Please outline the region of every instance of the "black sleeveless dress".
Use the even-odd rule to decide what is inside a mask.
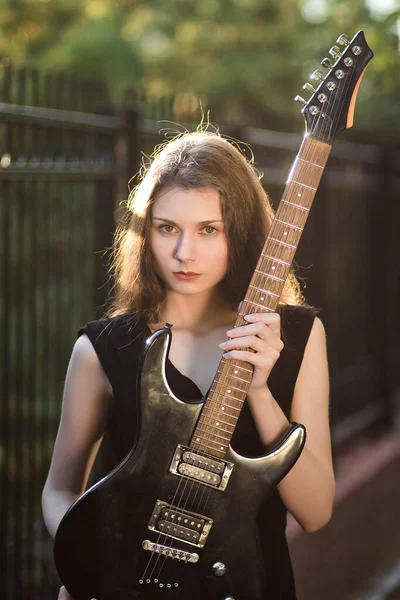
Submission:
[[[119,462],[126,456],[132,447],[137,434],[135,413],[136,393],[136,379],[138,372],[138,364],[144,340],[151,334],[147,326],[133,325],[131,315],[126,314],[116,317],[99,319],[88,323],[78,331],[78,336],[85,333],[91,341],[113,389],[114,401],[112,413],[107,428],[112,446]],[[292,568],[285,535],[286,521],[286,509],[280,498],[279,493],[275,490],[261,506],[258,517],[258,525],[264,558],[267,595],[265,600],[297,600]],[[294,389],[306,345],[317,310],[311,307],[286,305],[281,310],[281,320],[285,346],[269,377],[268,384],[272,394],[289,420]],[[249,408],[245,403],[232,439],[232,446],[239,453],[248,456],[258,456],[266,453],[261,441]],[[183,400],[202,399],[202,393],[194,382],[179,371],[168,359],[166,366],[166,373],[169,384],[174,394]]]

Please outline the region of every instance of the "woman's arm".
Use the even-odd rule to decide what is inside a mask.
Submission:
[[[65,383],[61,418],[49,473],[42,493],[42,506],[45,523],[52,537],[54,537],[60,521],[71,504],[83,493],[106,426],[112,395],[112,389],[90,340],[85,334],[78,338],[74,346],[68,368]]]
[[[302,363],[295,387],[292,405],[291,420],[302,424],[306,427],[307,433],[305,446],[297,462],[277,487],[286,507],[306,531],[315,531],[327,523],[331,517],[335,488],[329,425],[329,384],[325,332],[321,321],[316,317],[306,346]],[[276,442],[288,428],[289,422],[267,387],[249,393],[249,400],[253,416],[263,442],[268,446]]]
[[[292,404],[291,419],[305,425],[307,434],[305,446],[297,462],[278,486],[279,493],[287,508],[306,531],[314,531],[325,525],[331,516],[335,489],[331,450],[329,423],[329,386],[325,331],[320,319],[315,318],[305,350],[301,367],[296,382]],[[231,339],[219,346],[229,351],[224,354],[225,359],[237,359],[250,362],[254,367],[251,383],[247,394],[250,406],[257,428],[264,443],[269,446],[275,444],[288,429],[289,423],[285,415],[273,397],[266,382],[283,346],[280,336],[280,316],[275,313],[256,313],[243,317],[251,324],[241,326],[227,332]],[[247,351],[248,347],[256,352]]]

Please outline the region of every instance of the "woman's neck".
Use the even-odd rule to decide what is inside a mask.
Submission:
[[[208,333],[218,327],[234,322],[236,314],[216,290],[213,295],[185,295],[172,292],[167,292],[166,299],[162,309],[160,321],[157,325],[158,328],[164,326],[165,322],[171,323],[175,329],[186,330],[199,335],[203,335]],[[153,328],[157,328],[154,324]]]

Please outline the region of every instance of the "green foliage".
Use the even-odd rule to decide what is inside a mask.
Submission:
[[[364,29],[369,43],[376,55],[360,90],[356,116],[358,129],[370,130],[372,114],[375,127],[387,135],[400,127],[398,115],[400,9],[386,16],[369,9],[379,0],[351,0],[207,0],[203,2],[187,0],[0,0],[0,54],[47,68],[69,70],[76,74],[95,76],[106,80],[112,88],[114,101],[120,101],[126,87],[138,89],[152,99],[172,94],[187,93],[215,98],[229,109],[230,118],[247,124],[291,130],[298,129],[298,111],[293,107],[292,99],[341,32],[351,36],[359,29]]]

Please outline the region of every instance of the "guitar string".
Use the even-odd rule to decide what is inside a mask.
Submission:
[[[200,489],[201,491],[201,499],[195,512],[202,514],[206,511],[200,511],[201,500],[206,493],[208,500],[212,488],[198,480],[198,482],[188,478],[182,478],[186,481],[179,500],[174,503],[177,508],[176,514],[179,516],[186,516],[182,511],[189,511],[188,503],[191,501],[192,507],[196,502],[196,497]],[[210,453],[207,453],[201,450],[195,450],[190,446],[188,463],[189,465],[191,460],[193,465],[195,461],[195,454],[210,459]],[[202,410],[199,417],[204,416],[207,418],[211,404],[205,404]],[[206,429],[204,433],[204,439],[208,433],[210,437],[214,434],[210,430],[210,426],[205,425]],[[188,485],[190,485],[190,489],[183,506],[182,505],[182,500],[185,494]],[[165,556],[157,575],[157,580],[160,575],[167,557]],[[175,543],[180,541],[172,538],[169,540],[170,546],[171,549]],[[204,446],[212,450],[211,446],[210,446],[205,443]],[[201,426],[204,430],[204,425]],[[178,486],[177,493],[178,491],[180,486]],[[205,441],[212,441],[210,439]],[[191,512],[194,512],[192,508]]]
[[[196,486],[197,489],[193,499],[193,492],[192,494],[192,504],[195,502],[196,496],[200,488],[202,489],[201,499],[207,491],[211,494],[211,488],[206,485],[202,485],[202,482],[197,482],[188,478],[182,478],[178,485],[171,504],[177,509],[171,522],[174,523],[176,517],[182,517],[186,515],[181,511],[187,509],[187,503],[190,498],[190,494]],[[182,498],[186,491],[186,487],[191,483],[191,489],[187,497],[186,505],[182,507]],[[181,497],[179,501],[176,501],[177,495],[182,485],[182,479],[185,479],[185,483],[184,488],[181,492]],[[204,437],[214,435],[210,431],[210,427],[206,425],[206,429]],[[193,465],[194,458],[193,455],[193,448],[191,448],[188,463],[189,465],[191,460]],[[208,457],[206,452],[197,449],[195,454]],[[149,577],[151,577],[157,565],[160,555],[158,555],[156,562]],[[174,538],[170,538],[169,543],[169,548],[171,548],[175,542]],[[211,406],[206,404],[204,413],[206,416]],[[165,554],[159,572],[160,574],[163,565],[167,557]],[[204,446],[212,451],[212,447],[205,443]],[[157,543],[160,543],[162,535],[158,535]],[[150,559],[146,568],[145,573],[147,572],[147,567],[149,567]],[[168,535],[164,535],[166,541],[167,539]],[[142,579],[145,578],[143,574]],[[210,442],[211,440],[205,440]],[[201,512],[198,509],[197,512]]]
[[[201,486],[197,485],[197,489],[194,498],[192,498],[192,506],[196,501],[196,497],[200,487],[203,488],[201,496],[199,503],[200,504],[204,495],[205,491],[206,485]],[[296,220],[291,218],[294,217],[298,209],[290,208],[292,207],[286,207],[288,208],[287,212],[290,217],[288,220],[291,222]],[[181,498],[177,504],[179,509],[183,510],[186,508],[181,506],[182,498],[186,490],[187,485],[189,480],[187,479],[183,490],[182,491]],[[258,290],[251,290],[249,294],[248,302],[253,303],[255,299],[254,295],[255,296],[258,292]],[[317,129],[319,122],[323,115],[319,115],[315,123],[314,131]],[[208,410],[210,407],[206,405],[204,408],[204,416],[206,419]],[[206,425],[207,433],[212,436],[213,435],[212,430],[210,431],[211,427]],[[209,487],[205,506],[208,502],[208,499],[212,490]],[[327,122],[327,119],[324,119],[323,126],[326,123],[327,128],[331,127],[331,124]],[[218,412],[224,402],[220,402],[219,406],[213,409]],[[282,259],[286,247],[281,248],[283,249],[278,248],[278,250],[281,250],[281,255]],[[192,481],[191,491],[193,490],[194,486],[197,482]],[[190,491],[186,501],[186,506],[189,501],[190,495]],[[257,273],[256,282],[260,277],[261,281],[263,278],[261,275],[259,278]],[[197,511],[201,513],[206,511],[205,509]],[[340,110],[340,106],[336,108],[339,113]],[[179,485],[175,495],[176,498],[178,490],[180,486]],[[346,84],[350,78],[346,77]],[[163,563],[167,558],[165,555]],[[180,513],[182,517],[185,513]],[[203,416],[202,412],[199,416]],[[342,103],[345,102],[343,98]],[[336,99],[338,95],[335,95]],[[311,162],[310,160],[305,162]],[[294,212],[294,215],[290,214]],[[193,459],[193,456],[189,457]],[[340,84],[338,87],[340,88]],[[291,189],[289,193],[292,191]],[[171,540],[173,541],[173,537]],[[265,285],[265,283],[262,284]]]
[[[179,503],[176,499],[181,487],[184,484],[183,494],[189,480],[190,479],[178,476],[179,478],[173,497],[169,505],[174,508],[174,516],[172,520],[166,518],[165,521],[174,525],[176,517],[184,517],[183,513],[179,511]],[[145,581],[147,572],[154,557],[156,559],[149,576],[147,574],[147,580],[151,579],[154,572],[161,557],[161,554],[153,551],[149,559],[144,572],[141,578],[141,580]],[[168,536],[168,534],[160,530],[159,530],[157,539],[155,543],[163,546],[167,549],[172,549],[172,545],[174,541],[174,538]],[[167,554],[164,554],[162,563],[156,579],[157,580],[168,556]],[[198,482],[191,480],[192,486],[198,484]],[[184,539],[180,541],[184,543]]]
[[[177,510],[174,510],[174,516],[170,523],[175,523],[177,518],[186,516],[182,511],[186,509],[180,505],[187,486],[191,483],[191,490],[189,491],[188,498],[190,498],[190,494],[193,490],[195,486],[203,488],[209,487],[201,483],[185,477],[182,477],[178,483],[172,500],[169,506],[173,506]],[[167,549],[172,549],[173,545],[177,541],[182,543],[186,540],[176,540],[160,530],[156,544],[163,544]],[[160,559],[161,555],[158,553],[153,552],[149,560],[144,573],[141,579],[144,580],[146,574],[154,554],[157,554],[155,563],[150,574],[147,579],[151,578]],[[164,553],[162,563],[155,580],[157,580],[164,564],[168,556]],[[188,464],[193,460],[193,449],[190,449]],[[179,491],[181,491],[181,497],[179,501],[176,500]],[[202,451],[196,451],[196,454],[207,455]],[[184,484],[184,489],[180,490],[183,482]],[[206,412],[209,406],[205,406]],[[207,447],[211,449],[211,445]]]

